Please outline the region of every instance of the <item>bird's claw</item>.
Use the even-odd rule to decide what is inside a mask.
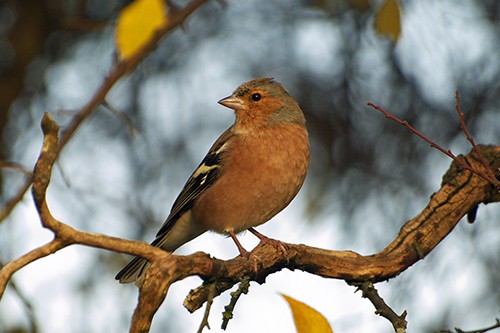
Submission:
[[[254,235],[260,239],[260,241],[259,245],[264,244],[268,244],[272,246],[284,255],[286,255],[287,251],[286,244],[278,240],[270,238],[258,232],[253,228],[251,228],[248,230],[254,234]]]

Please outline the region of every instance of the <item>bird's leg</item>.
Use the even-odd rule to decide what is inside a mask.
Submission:
[[[246,258],[251,261],[252,259],[254,272],[258,272],[258,262],[261,262],[261,259],[247,251],[243,247],[232,230],[231,231],[227,231],[227,232],[237,246],[240,253],[241,257]]]
[[[286,255],[287,251],[286,247],[285,246],[282,242],[278,240],[272,239],[260,233],[256,230],[253,228],[249,228],[248,231],[249,231],[257,237],[259,238],[261,243],[265,243],[269,244],[273,246],[285,255]]]
[[[227,231],[229,235],[232,239],[236,245],[242,257],[248,258],[249,254],[249,253],[241,244],[232,230],[228,230],[230,231]]]

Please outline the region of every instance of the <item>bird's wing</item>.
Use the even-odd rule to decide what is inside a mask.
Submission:
[[[198,167],[189,178],[173,205],[170,214],[156,235],[157,239],[166,234],[183,214],[191,208],[197,199],[202,193],[216,182],[221,173],[222,157],[226,149],[228,140],[233,136],[232,126],[224,132],[214,144],[209,151]]]

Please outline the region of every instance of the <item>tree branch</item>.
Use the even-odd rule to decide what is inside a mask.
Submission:
[[[362,291],[362,297],[369,299],[376,309],[375,313],[389,320],[393,326],[396,333],[407,333],[406,309],[401,315],[397,315],[385,302],[380,296],[375,288],[371,282],[364,282],[362,283],[354,283],[353,285]]]
[[[246,275],[240,283],[236,291],[230,293],[231,297],[230,303],[224,307],[223,318],[221,328],[226,331],[229,322],[233,317],[234,309],[236,305],[237,301],[238,301],[242,294],[247,294],[249,290],[250,284],[250,280]],[[209,290],[213,292],[214,288],[212,288]]]
[[[104,235],[90,233],[79,231],[59,221],[53,217],[46,202],[46,192],[50,182],[52,167],[58,155],[59,150],[58,143],[58,136],[59,126],[53,120],[48,113],[45,113],[42,123],[42,128],[44,135],[44,140],[40,155],[35,166],[33,174],[33,184],[32,191],[35,204],[39,214],[42,225],[54,233],[54,239],[50,242],[25,254],[18,258],[8,263],[0,269],[0,300],[4,292],[7,284],[13,274],[20,269],[30,263],[48,255],[52,254],[65,247],[74,244],[78,244],[120,252],[143,256],[150,260],[155,260],[163,255],[164,251],[143,242],[131,241]]]
[[[481,203],[500,202],[500,195],[493,185],[475,174],[458,166],[455,160],[443,178],[442,187],[432,197],[426,208],[417,216],[404,224],[396,238],[384,249],[379,253],[366,256],[350,251],[337,251],[321,249],[299,244],[285,244],[287,249],[286,253],[269,244],[260,243],[251,253],[260,259],[256,269],[254,261],[239,257],[225,261],[220,260],[201,253],[184,256],[165,254],[164,260],[156,260],[146,274],[146,282],[141,286],[139,303],[134,314],[132,332],[148,331],[155,312],[163,301],[170,285],[189,276],[198,275],[205,281],[201,286],[191,291],[183,305],[191,312],[197,311],[209,298],[211,285],[215,284],[215,294],[219,295],[232,287],[246,277],[259,283],[264,283],[267,276],[285,268],[292,270],[297,269],[328,278],[342,279],[351,282],[380,282],[396,276],[423,258],[437,246],[469,211]],[[478,146],[482,154],[487,160],[492,170],[497,170],[500,165],[500,147]],[[463,157],[473,168],[480,164],[474,152]],[[140,322],[144,325],[139,327],[133,325]]]
[[[500,189],[500,181],[493,176],[493,172],[486,168],[486,162],[485,162],[480,154],[480,152],[469,133],[463,119],[463,114],[460,110],[458,91],[456,97],[456,108],[461,122],[461,126],[467,138],[471,143],[474,151],[480,155],[478,157],[481,162],[476,168],[473,168],[464,161],[460,159],[449,150],[445,149],[433,141],[417,130],[406,121],[398,118],[385,110],[381,107],[370,102],[367,103],[368,105],[384,114],[386,118],[394,121],[405,127],[413,134],[419,137],[428,143],[433,148],[438,150],[452,159],[463,168],[475,173]],[[484,171],[482,167],[486,169]]]
[[[496,318],[496,320],[495,324],[485,328],[477,329],[469,331],[465,331],[459,328],[455,328],[455,332],[458,333],[485,333],[500,327],[500,319]],[[438,332],[441,333],[454,333],[450,330],[442,330]]]
[[[31,333],[35,333],[39,332],[39,327],[34,311],[33,305],[32,303],[21,290],[14,281],[10,280],[10,286],[11,288],[17,296],[17,297],[21,302],[24,308],[29,322],[29,326],[28,331]],[[4,266],[0,262],[0,267]]]
[[[489,167],[486,161],[483,157],[479,149],[469,131],[466,125],[463,112],[461,110],[460,100],[458,88],[455,95],[456,103],[456,111],[458,115],[461,127],[467,139],[470,143],[474,151],[477,155],[480,162],[487,176],[486,180],[488,180],[500,188],[500,180],[496,179],[493,173]]]
[[[442,188],[433,195],[426,208],[417,216],[404,224],[396,238],[384,249],[379,253],[366,256],[350,251],[337,251],[321,249],[299,244],[285,244],[288,253],[284,254],[273,247],[261,243],[251,252],[261,260],[258,270],[254,272],[252,263],[240,257],[224,262],[224,272],[219,271],[217,276],[202,273],[202,279],[217,279],[217,294],[229,289],[244,276],[250,276],[251,280],[263,283],[268,275],[285,268],[292,270],[298,269],[323,277],[341,279],[351,282],[380,282],[396,276],[426,256],[448,235],[468,211],[480,204],[500,201],[500,194],[491,184],[480,177],[459,167],[454,161],[451,167],[443,178]],[[207,298],[208,292],[205,284],[190,293],[185,301],[185,307],[192,312],[198,309]],[[479,146],[482,153],[487,159],[492,170],[497,170],[500,165],[500,147]],[[463,158],[474,168],[480,163],[472,152]]]
[[[88,102],[80,111],[76,113],[72,120],[64,130],[58,144],[59,148],[57,154],[63,149],[83,122],[94,111],[97,106],[103,102],[107,94],[118,80],[129,73],[137,67],[140,62],[156,48],[161,39],[185,21],[192,13],[208,0],[194,0],[181,9],[175,10],[169,13],[168,20],[166,24],[157,30],[155,34],[145,46],[133,56],[115,63],[107,76],[101,85],[96,91],[93,96]],[[0,223],[9,215],[17,204],[21,201],[25,194],[32,184],[32,179],[27,179],[25,183],[19,188],[15,196],[6,202],[0,209]]]
[[[215,296],[215,285],[211,283],[209,290],[209,296],[207,300],[204,315],[201,322],[199,327],[197,333],[202,333],[203,329],[206,327],[210,330],[210,326],[208,320],[211,309],[212,303],[213,305],[213,300]]]
[[[387,280],[399,274],[426,256],[450,233],[463,216],[476,209],[479,203],[500,202],[500,194],[495,186],[499,186],[498,173],[500,165],[500,147],[477,146],[466,129],[457,94],[457,107],[462,127],[474,150],[465,157],[459,157],[439,146],[405,122],[391,115],[378,106],[368,103],[373,107],[382,112],[389,118],[398,122],[454,160],[451,167],[443,178],[441,189],[433,195],[426,208],[417,216],[404,224],[396,238],[381,252],[366,256],[350,251],[335,251],[316,248],[300,244],[284,244],[288,251],[284,252],[272,245],[262,242],[251,253],[260,259],[256,267],[255,261],[240,257],[225,261],[220,260],[200,252],[185,256],[172,255],[148,244],[79,231],[63,223],[52,216],[46,201],[46,193],[50,180],[53,165],[62,150],[85,120],[104,99],[115,83],[132,70],[153,50],[165,35],[179,25],[206,0],[193,0],[184,8],[170,13],[168,23],[158,31],[148,44],[134,56],[116,63],[104,81],[87,104],[76,114],[58,139],[59,127],[46,113],[42,122],[44,141],[41,153],[31,179],[21,188],[16,197],[9,201],[0,211],[0,221],[9,215],[14,206],[21,200],[28,188],[32,185],[32,194],[43,226],[53,231],[55,239],[0,268],[0,299],[12,274],[32,262],[70,245],[78,244],[141,256],[152,262],[140,286],[139,301],[132,320],[131,332],[148,332],[155,314],[165,298],[171,285],[187,277],[197,275],[205,282],[189,294],[184,303],[186,308],[192,312],[198,309],[206,302],[244,280],[264,283],[267,276],[286,268],[292,270],[297,269],[328,278],[342,279],[352,283],[360,283],[368,288],[366,293],[378,310],[387,306],[378,295],[371,293],[371,283]],[[383,312],[396,321],[403,318],[389,312]]]
[[[377,254],[366,256],[350,251],[335,251],[316,248],[300,244],[285,244],[286,252],[266,242],[260,243],[251,253],[259,258],[257,266],[254,260],[241,257],[223,261],[200,252],[186,256],[172,255],[148,244],[78,231],[52,217],[44,197],[50,181],[52,167],[58,155],[58,126],[47,113],[42,122],[44,141],[41,153],[34,170],[33,195],[43,226],[53,231],[55,236],[53,241],[9,263],[0,270],[0,295],[4,291],[7,281],[14,272],[35,260],[72,244],[79,244],[142,256],[150,260],[151,264],[140,287],[139,303],[134,313],[131,332],[145,332],[149,330],[154,315],[165,298],[171,285],[187,277],[197,275],[205,281],[203,285],[192,291],[186,299],[185,306],[191,311],[198,310],[210,297],[210,285],[215,285],[215,295],[219,295],[245,279],[263,283],[268,275],[286,268],[291,270],[298,269],[320,276],[345,280],[349,282],[384,281],[397,275],[427,255],[454,227],[469,211],[480,204],[500,201],[500,193],[491,184],[475,174],[462,168],[454,161],[443,179],[441,189],[432,196],[428,205],[418,216],[404,224],[398,235],[387,247]],[[500,147],[478,146],[482,156],[486,159],[491,170],[500,170]],[[475,152],[462,157],[473,169],[481,164]]]

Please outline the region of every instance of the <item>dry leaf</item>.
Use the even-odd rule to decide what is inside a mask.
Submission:
[[[116,45],[120,59],[126,59],[136,54],[154,35],[155,31],[167,22],[167,8],[164,0],[135,0],[120,12],[116,28]]]
[[[374,28],[376,32],[382,35],[386,35],[390,38],[395,42],[396,42],[401,32],[400,13],[400,5],[398,0],[386,0],[379,8],[375,16]]]
[[[332,329],[326,318],[320,313],[316,310],[307,305],[288,296],[281,294],[288,303],[292,311],[293,316],[296,328],[298,333],[333,333]]]

